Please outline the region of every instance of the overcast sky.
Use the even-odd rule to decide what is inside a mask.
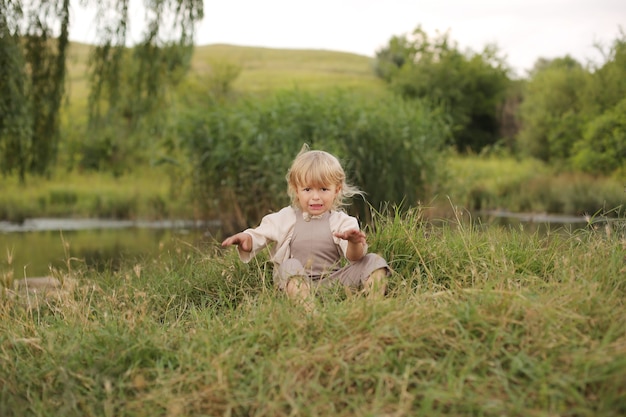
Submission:
[[[620,26],[626,31],[626,0],[334,0],[301,1],[297,0],[206,0],[205,5],[205,18],[198,28],[196,38],[199,45],[222,43],[247,46],[260,46],[276,48],[323,49],[342,51],[372,56],[395,35],[408,34],[419,25],[432,37],[438,32],[449,31],[450,38],[458,43],[461,49],[470,48],[478,53],[488,43],[496,43],[510,65],[522,76],[539,57],[552,58],[568,54],[585,64],[589,60],[602,61],[593,44],[598,43],[607,45],[620,36]],[[73,20],[71,31],[72,40],[87,41],[94,38],[88,18],[82,17]]]

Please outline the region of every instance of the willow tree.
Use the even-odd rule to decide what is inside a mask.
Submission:
[[[71,0],[0,0],[0,152],[0,169],[5,173],[18,172],[22,181],[28,173],[47,174],[57,158],[59,140],[59,113],[65,94],[66,60],[69,43]],[[142,18],[145,30],[136,45],[130,45],[129,32],[131,17],[128,0],[83,0],[81,4],[96,11],[95,25],[98,38],[90,56],[90,97],[89,104],[90,126],[96,128],[115,117],[125,117],[134,123],[158,104],[168,84],[178,79],[188,66],[192,53],[195,25],[203,16],[203,0],[155,0],[144,3],[145,14]]]
[[[2,82],[0,86],[0,144],[2,151],[2,171],[7,172],[17,170],[23,181],[27,171],[39,174],[44,174],[56,156],[58,138],[58,114],[64,92],[65,62],[68,40],[69,16],[69,0],[39,1],[27,6],[20,1],[8,0],[0,0],[0,38],[0,78]]]

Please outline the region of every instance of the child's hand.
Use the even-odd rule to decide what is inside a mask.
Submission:
[[[354,244],[366,244],[366,237],[365,233],[357,229],[352,229],[344,232],[334,232],[334,236],[344,240],[348,240],[350,242]]]
[[[237,245],[244,251],[249,253],[252,249],[252,238],[249,234],[241,232],[235,235],[229,237],[222,242],[222,246],[225,247],[233,245]]]

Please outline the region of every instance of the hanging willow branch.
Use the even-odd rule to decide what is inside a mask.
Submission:
[[[189,67],[193,49],[195,25],[203,16],[203,0],[157,0],[144,3],[146,29],[138,43],[129,47],[128,33],[130,26],[129,0],[110,0],[97,3],[97,31],[99,38],[90,58],[90,68],[91,88],[89,100],[90,124],[92,128],[97,128],[113,119],[124,118],[131,129],[142,116],[149,114],[160,105],[170,86],[177,83]]]
[[[65,92],[66,63],[69,34],[70,0],[0,0],[0,171],[6,175],[17,171],[23,182],[28,173],[47,174],[56,160],[59,140],[59,112]],[[160,104],[169,85],[177,82],[188,67],[192,53],[195,24],[203,17],[203,0],[147,0],[145,6],[146,31],[138,44],[129,49],[127,33],[130,23],[129,0],[86,0],[86,5],[97,9],[96,29],[99,40],[92,53],[90,61],[91,86],[89,106],[91,126],[95,126],[114,117],[121,117],[129,121],[129,127]]]
[[[27,173],[46,174],[56,158],[59,136],[59,110],[63,99],[66,68],[65,64],[69,32],[69,0],[48,1],[44,0],[29,2],[26,6],[21,0],[0,0],[0,76],[2,80],[0,107],[0,148],[2,152],[0,160],[2,171],[6,173],[17,171],[23,182]]]
[[[69,0],[61,0],[57,2],[42,0],[36,6],[40,13],[31,15],[31,24],[25,41],[26,59],[30,66],[31,89],[33,121],[33,133],[36,138],[37,145],[31,149],[31,163],[28,171],[39,174],[44,174],[55,160],[57,155],[59,138],[59,112],[65,90],[66,58],[69,41]],[[60,26],[59,34],[55,37],[54,32],[56,23]]]
[[[0,0],[0,159],[0,165],[4,174],[17,171],[22,183],[25,179],[28,158],[29,142],[32,136],[26,88],[25,59],[19,44],[19,38],[16,34],[16,29],[7,17],[19,15],[21,11],[11,8],[9,3],[4,0]]]

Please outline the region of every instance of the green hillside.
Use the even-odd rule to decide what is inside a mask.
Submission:
[[[280,49],[215,44],[195,47],[190,76],[199,80],[209,77],[213,69],[227,66],[241,70],[233,85],[236,92],[253,93],[292,88],[306,89],[343,88],[356,88],[375,91],[381,91],[384,87],[383,83],[374,75],[372,58],[351,53],[323,50],[308,50]],[[87,64],[90,45],[72,42],[69,53],[68,66],[68,91],[71,99],[77,104],[85,104],[88,92]]]
[[[202,74],[209,72],[212,65],[225,63],[240,67],[241,72],[234,85],[234,89],[251,92],[264,91],[283,88],[294,88],[313,89],[331,87],[342,87],[347,88],[356,87],[375,88],[382,87],[382,83],[374,76],[371,58],[350,53],[321,50],[274,49],[257,47],[247,47],[217,44],[196,47],[192,65],[192,72]]]

